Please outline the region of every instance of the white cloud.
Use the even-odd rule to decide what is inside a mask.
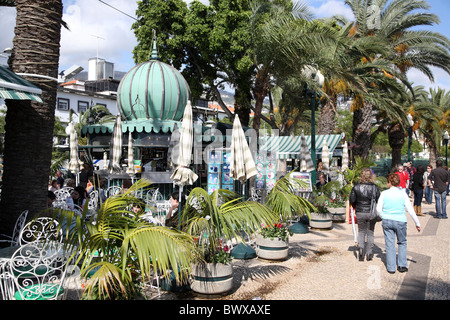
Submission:
[[[447,91],[450,91],[450,77],[446,72],[441,69],[435,67],[431,67],[432,72],[434,76],[434,82],[431,82],[423,73],[416,69],[412,69],[408,71],[407,76],[409,81],[415,86],[422,85],[428,90],[429,88],[433,88],[437,89],[439,87]]]
[[[337,15],[341,15],[345,17],[350,20],[353,20],[354,18],[353,14],[350,8],[346,6],[343,0],[309,0],[305,2],[310,6],[310,7],[315,16],[319,18],[327,17],[331,17]]]
[[[14,31],[16,16],[16,9],[11,7],[0,7],[0,52],[1,54],[5,48],[11,47],[12,49],[13,43]],[[0,56],[0,64],[7,64],[7,58]]]
[[[98,1],[86,0],[78,0],[64,8],[63,20],[68,24],[69,30],[62,28],[61,43],[61,48],[60,69],[65,69],[74,64],[80,65],[87,71],[88,58],[96,57],[98,48],[98,56],[114,63],[116,71],[127,71],[132,68],[134,64],[131,53],[137,42],[131,27],[134,20],[126,15]],[[106,3],[134,17],[137,6],[135,1],[110,0]]]
[[[134,20],[126,15],[98,1],[86,0],[77,0],[75,1],[63,1],[64,7],[63,20],[67,23],[70,30],[62,27],[61,32],[61,41],[59,69],[64,70],[75,64],[82,66],[87,72],[88,59],[97,56],[97,36],[104,38],[98,40],[98,47],[99,57],[114,63],[116,71],[128,71],[135,65],[132,56],[132,51],[137,42],[131,27]],[[12,7],[0,7],[0,52],[9,47],[13,47],[14,29],[16,18],[16,9]],[[136,1],[108,0],[106,3],[134,17],[137,6]],[[6,64],[8,60],[0,55],[0,63]]]

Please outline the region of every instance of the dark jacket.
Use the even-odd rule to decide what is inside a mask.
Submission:
[[[415,191],[419,191],[424,189],[423,173],[421,173],[417,172],[413,174],[412,183],[412,190]]]
[[[373,183],[361,183],[354,186],[351,191],[349,199],[350,204],[354,206],[356,212],[360,212],[369,213],[371,206],[371,199],[375,197],[377,202],[380,196],[380,192],[378,187]]]
[[[446,182],[450,182],[448,171],[441,167],[437,167],[437,168],[432,170],[431,174],[428,177],[429,180],[434,181],[433,188],[433,190],[439,193],[443,193],[446,189]]]

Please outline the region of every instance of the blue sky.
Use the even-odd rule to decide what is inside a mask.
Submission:
[[[70,30],[62,29],[61,47],[60,70],[64,70],[75,64],[81,66],[87,71],[88,59],[96,56],[98,51],[99,57],[114,63],[116,71],[129,71],[134,65],[131,52],[137,43],[131,28],[133,19],[96,0],[63,0],[64,10],[64,20],[68,23]],[[351,18],[351,10],[344,4],[344,0],[305,0],[317,18],[341,14]],[[15,14],[15,8],[0,7],[0,50],[12,46],[12,40],[14,36]],[[430,12],[438,15],[441,21],[440,25],[427,27],[428,30],[439,32],[450,38],[450,0],[427,0],[431,7]],[[421,84],[427,87],[440,87],[450,91],[450,76],[437,69],[433,69],[436,81],[433,85],[418,71],[410,71],[408,75],[415,85]],[[102,0],[112,6],[134,17],[137,4],[132,0]],[[7,60],[0,56],[0,63],[5,64]]]

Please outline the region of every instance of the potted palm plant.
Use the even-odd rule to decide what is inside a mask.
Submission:
[[[278,180],[267,196],[265,205],[277,216],[277,222],[263,228],[256,238],[256,253],[260,258],[272,260],[282,260],[287,258],[289,246],[289,236],[293,234],[288,225],[294,218],[306,215],[310,218],[310,213],[314,208],[310,202],[302,197],[296,196],[296,190],[305,187],[300,179],[291,178],[289,174]]]
[[[346,182],[336,181],[329,181],[319,190],[321,191],[315,190],[316,204],[323,206],[325,206],[328,211],[331,215],[332,222],[345,222],[346,203],[345,202],[348,197],[347,190],[348,188]]]
[[[194,188],[190,193],[184,209],[181,214],[182,229],[195,238],[198,249],[202,257],[192,268],[192,276],[191,289],[195,292],[205,294],[216,294],[228,292],[232,289],[232,268],[230,255],[225,244],[229,241],[235,240],[244,242],[241,230],[245,230],[251,233],[261,229],[261,224],[272,224],[276,218],[275,214],[265,206],[257,202],[249,201],[244,201],[236,194],[228,190],[219,189],[210,194],[202,188]]]
[[[145,204],[133,195],[138,191],[150,185],[149,181],[139,180],[125,192],[109,198],[101,204],[96,215],[86,220],[87,205],[85,206],[82,216],[74,216],[73,212],[61,210],[56,213],[61,225],[72,226],[64,232],[65,245],[71,248],[73,253],[73,258],[80,267],[82,277],[88,278],[86,288],[83,296],[88,299],[112,300],[121,299],[133,299],[140,295],[139,289],[141,281],[152,280],[155,274],[166,276],[171,274],[180,282],[189,277],[191,264],[199,259],[193,237],[181,231],[151,224],[139,218],[140,213],[133,211],[133,207],[139,206],[144,209]]]

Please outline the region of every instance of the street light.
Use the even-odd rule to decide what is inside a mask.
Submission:
[[[407,118],[409,126],[407,129],[408,135],[408,162],[412,161],[411,160],[411,154],[412,136],[412,131],[414,124],[413,118],[410,113],[409,115],[408,113]]]
[[[443,136],[443,141],[446,148],[446,166],[448,166],[448,147],[449,135],[447,131],[446,130]]]
[[[316,179],[316,158],[315,123],[315,103],[317,94],[315,90],[309,91],[312,95],[311,102],[311,155],[312,161],[314,165],[314,169],[311,173],[311,180],[315,185]],[[306,66],[303,72],[305,76],[310,76],[316,84],[322,87],[324,82],[324,77],[319,70],[309,66]]]

